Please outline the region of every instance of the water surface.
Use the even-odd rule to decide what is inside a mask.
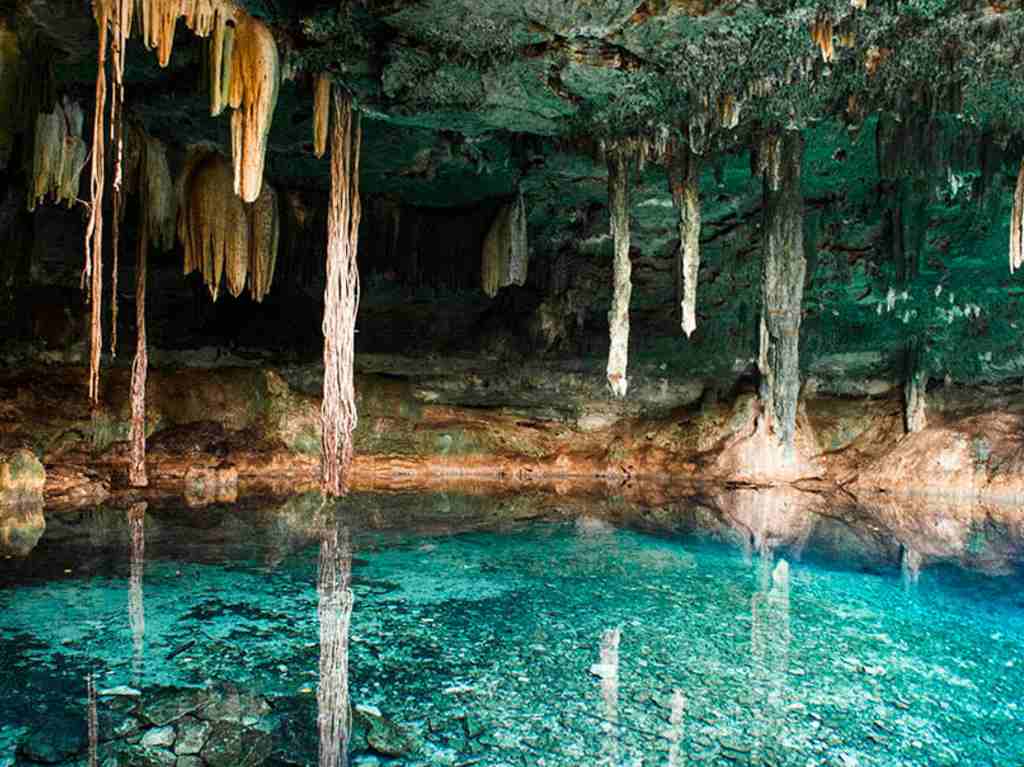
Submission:
[[[504,499],[405,495],[352,497],[330,508],[307,496],[268,508],[131,508],[42,515],[44,530],[21,533],[0,566],[0,765],[42,760],[89,764],[91,717],[98,764],[208,764],[637,765],[732,764],[823,765],[1024,765],[1024,610],[1020,576],[1013,561],[995,577],[948,564],[907,568],[908,546],[852,529],[839,533],[827,517],[807,521],[777,504],[758,509],[762,525],[697,524],[691,510],[607,514],[606,503],[583,515],[557,498]],[[779,514],[802,531],[796,539],[780,533]]]

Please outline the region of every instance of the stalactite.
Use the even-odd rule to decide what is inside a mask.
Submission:
[[[688,127],[688,137],[691,150],[696,154],[701,155],[706,151],[711,135],[711,118],[710,99],[706,93],[700,94],[690,93],[690,113]]]
[[[275,190],[268,182],[264,182],[261,194],[249,208],[250,226],[249,251],[250,292],[255,302],[261,302],[269,291],[274,277],[280,233],[280,225],[278,199]]]
[[[234,194],[232,170],[225,158],[215,152],[197,153],[199,159],[187,164],[183,172],[187,174],[180,187],[183,196],[179,199],[178,234],[183,245],[185,274],[199,269],[214,301],[219,295],[221,279],[227,268],[229,289],[237,296],[244,287],[249,257],[249,223],[245,204]]]
[[[668,159],[669,184],[678,219],[678,226],[680,243],[677,258],[676,274],[677,278],[676,297],[681,309],[681,329],[689,337],[696,328],[696,309],[700,255],[701,210],[699,196],[700,158],[685,145],[680,143],[675,145]]]
[[[140,200],[145,202],[140,210],[145,218],[150,243],[162,251],[168,251],[174,248],[177,207],[177,200],[166,154],[166,148],[161,141],[144,133],[140,138],[143,145],[139,168],[139,188]]]
[[[178,19],[182,12],[181,0],[139,0],[139,14],[142,39],[147,48],[157,51],[157,59],[160,67],[166,67],[169,63],[173,46],[175,27]]]
[[[628,178],[630,157],[627,148],[612,146],[607,150],[608,186],[611,235],[614,243],[613,270],[613,299],[608,315],[610,338],[610,344],[607,368],[607,379],[613,393],[617,397],[624,398],[628,390],[627,368],[630,325],[629,312],[632,287],[631,283],[630,238],[630,211]]]
[[[217,9],[210,41],[209,57],[210,109],[211,116],[217,116],[221,114],[227,102],[231,82],[235,27],[234,17],[223,7]]]
[[[779,163],[769,162],[764,167],[763,195],[764,199],[762,300],[760,330],[759,367],[761,378],[761,397],[766,425],[788,452],[793,446],[800,384],[799,373],[799,336],[802,298],[806,265],[803,244],[803,205],[800,174],[803,147],[800,133],[788,130],[780,137],[770,137],[764,142],[761,155],[770,157],[777,155]]]
[[[353,376],[355,323],[359,298],[359,280],[357,264],[358,233],[361,214],[359,183],[361,128],[358,113],[353,113],[351,98],[335,89],[332,95],[331,156],[331,195],[328,216],[328,233],[323,327],[324,339],[324,387],[322,411],[322,485],[326,493],[338,496],[347,492],[352,455],[352,434],[357,422]]]
[[[927,426],[927,397],[926,393],[928,377],[926,368],[923,363],[923,346],[919,339],[912,339],[907,343],[905,351],[904,415],[906,432],[913,433],[923,431]]]
[[[829,63],[833,60],[834,54],[834,46],[833,37],[834,29],[832,20],[826,16],[819,15],[811,25],[810,30],[810,35],[813,42],[818,45],[824,62]]]
[[[52,112],[40,112],[36,118],[33,159],[33,181],[28,198],[28,209],[32,211],[49,196],[56,202],[62,202],[70,207],[78,198],[81,171],[87,162],[88,150],[82,137],[84,115],[79,105],[65,97],[62,102],[55,104]]]
[[[238,297],[248,284],[253,299],[260,302],[270,290],[274,274],[279,244],[280,218],[276,191],[268,182],[262,184],[261,194],[253,205],[246,205],[234,194],[232,170],[226,159],[217,152],[205,147],[198,147],[189,152],[178,185],[178,236],[183,245],[183,270],[186,275],[196,271],[201,273],[214,301],[219,297],[222,278],[230,295]]]
[[[500,288],[512,285],[522,286],[526,282],[528,267],[527,216],[523,197],[520,192],[514,201],[503,206],[498,212],[485,238],[481,258],[481,286],[486,295],[493,298]]]
[[[314,100],[314,153],[317,158],[322,158],[326,151],[327,145],[330,107],[331,80],[328,74],[321,73],[316,77]]]
[[[227,102],[234,110],[231,117],[232,151],[235,193],[247,202],[255,201],[261,190],[268,134],[276,104],[280,79],[280,65],[276,43],[268,28],[261,22],[241,12],[235,33],[231,64],[231,79]]]
[[[351,729],[349,699],[349,677],[348,672],[350,624],[354,598],[351,588],[351,547],[347,528],[339,527],[334,515],[327,515],[320,536],[320,552],[318,566],[318,615],[320,627],[319,683],[317,690],[319,746],[318,753],[318,767],[343,767],[348,764],[347,752]]]
[[[1024,262],[1024,160],[1022,160],[1018,174],[1014,195],[1010,224],[1009,264],[1011,273],[1019,269]]]

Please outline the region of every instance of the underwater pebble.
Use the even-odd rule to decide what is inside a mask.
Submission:
[[[158,727],[147,730],[143,735],[141,740],[141,744],[146,747],[168,747],[174,744],[176,735],[173,727],[167,726],[165,727]]]

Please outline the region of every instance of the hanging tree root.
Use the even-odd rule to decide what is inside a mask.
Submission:
[[[357,423],[353,377],[355,321],[359,303],[359,284],[357,264],[358,231],[361,214],[359,183],[361,128],[358,114],[353,112],[351,98],[335,89],[332,95],[333,121],[331,128],[331,194],[328,215],[325,302],[323,323],[325,368],[322,413],[322,452],[321,479],[324,492],[330,495],[341,495],[347,492],[352,458],[352,435]]]
[[[132,367],[131,384],[131,411],[129,483],[136,487],[148,485],[148,480],[145,461],[146,451],[146,386],[148,367],[148,357],[145,314],[146,281],[148,241],[149,235],[147,217],[143,215],[140,221],[140,230],[138,235],[136,273],[136,326],[137,330],[136,349]]]

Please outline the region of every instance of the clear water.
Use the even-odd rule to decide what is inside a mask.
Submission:
[[[990,578],[951,567],[925,569],[914,582],[895,569],[779,551],[749,552],[698,534],[647,534],[598,520],[546,514],[531,522],[494,524],[488,499],[461,501],[458,511],[479,504],[484,523],[460,517],[458,524],[425,522],[426,512],[407,531],[374,522],[379,497],[368,512],[355,497],[331,514],[297,505],[282,512],[105,510],[46,518],[46,530],[30,552],[0,562],[0,766],[44,757],[89,764],[87,676],[95,679],[98,764],[227,764],[582,765],[774,764],[779,765],[1024,765],[1024,599],[1017,575]],[[206,691],[205,706],[172,720],[175,744],[160,739],[160,712],[189,691]],[[261,740],[258,748],[209,743],[211,729],[235,728]],[[203,728],[208,745],[182,748],[186,722]],[[347,749],[340,745],[347,723],[344,689],[355,710]],[[228,699],[233,715],[198,722]],[[353,604],[347,620],[345,578],[350,567]],[[430,499],[412,496],[402,503],[431,507]]]

